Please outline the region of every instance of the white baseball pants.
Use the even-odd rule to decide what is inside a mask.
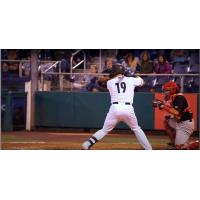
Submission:
[[[93,136],[99,140],[100,140],[107,134],[116,126],[118,122],[123,122],[127,124],[135,134],[139,142],[143,147],[146,150],[150,150],[152,149],[151,145],[148,140],[145,134],[138,124],[138,122],[134,112],[134,109],[132,105],[127,105],[124,103],[119,103],[117,104],[112,104],[107,115],[102,129],[96,132]]]

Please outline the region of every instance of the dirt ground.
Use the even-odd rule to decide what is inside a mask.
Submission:
[[[92,135],[93,132],[87,131],[89,132],[83,132],[77,131],[79,132],[47,131],[35,131],[31,132],[25,131],[17,131],[13,132],[1,132],[1,148],[4,150],[81,150],[81,144]],[[133,133],[129,132],[122,131],[114,132],[110,133],[100,141],[94,145],[92,149],[97,150],[138,150],[143,149],[137,140]],[[145,132],[149,140],[152,145],[153,149],[159,150],[163,150],[167,149],[167,143],[169,142],[167,137],[164,133],[160,132],[152,133],[154,132]],[[198,139],[198,134],[194,134],[191,139],[192,141]]]

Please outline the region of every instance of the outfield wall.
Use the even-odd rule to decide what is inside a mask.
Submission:
[[[36,124],[37,127],[61,127],[84,128],[101,128],[103,124],[105,118],[110,106],[110,98],[108,93],[95,93],[63,92],[36,92],[36,110],[35,114]],[[164,129],[162,121],[164,117],[164,112],[162,112],[158,109],[154,109],[152,106],[153,99],[157,98],[161,98],[161,94],[157,93],[135,93],[134,104],[133,104],[135,111],[139,124],[142,128],[146,130],[159,129]],[[198,98],[197,94],[185,94],[187,99],[190,103],[192,110],[194,114],[195,124],[195,128],[197,131],[197,124]],[[127,126],[123,124],[119,124],[116,128],[127,128]]]
[[[102,127],[107,113],[109,109],[110,105],[110,97],[108,93],[93,93],[65,92],[54,92],[36,92],[35,100],[36,102],[35,119],[36,127],[61,128],[96,128],[98,129]],[[145,130],[160,130],[164,129],[162,121],[163,121],[165,113],[159,110],[152,107],[152,102],[154,98],[162,99],[162,94],[158,93],[135,93],[134,104],[133,104],[138,121],[140,126]],[[26,93],[12,92],[14,93],[2,93],[2,103],[5,104],[6,109],[2,113],[3,120],[2,123],[2,130],[7,131],[13,131],[13,111],[15,107],[19,106],[23,108],[23,115],[26,116]],[[194,114],[195,126],[195,130],[198,130],[199,125],[200,101],[199,95],[191,93],[192,94],[185,94],[188,101]],[[123,129],[129,128],[125,124],[121,123],[116,128]]]

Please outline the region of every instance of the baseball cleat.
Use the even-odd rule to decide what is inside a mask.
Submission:
[[[89,150],[91,145],[88,141],[85,141],[82,145],[82,150]]]
[[[175,150],[176,148],[174,144],[173,146],[173,144],[169,142],[167,147],[166,150]]]

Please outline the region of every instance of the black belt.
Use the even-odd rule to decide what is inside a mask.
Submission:
[[[125,102],[125,105],[131,105],[131,103],[127,102]],[[119,102],[114,102],[111,104],[119,104]]]

